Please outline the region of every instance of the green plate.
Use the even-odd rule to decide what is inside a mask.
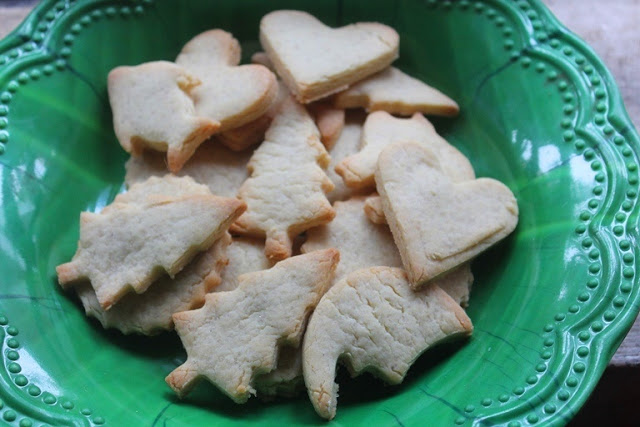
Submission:
[[[433,349],[420,359],[401,386],[388,387],[366,375],[350,381],[340,373],[341,391],[336,425],[558,425],[566,423],[586,400],[639,311],[640,292],[637,245],[639,137],[626,114],[611,75],[589,47],[563,27],[538,0],[436,1],[399,0],[273,1],[199,1],[51,0],[40,3],[24,23],[0,44],[0,328],[2,363],[0,371],[0,418],[13,425],[168,425],[323,424],[305,397],[266,404],[255,399],[240,407],[210,386],[202,385],[186,401],[177,401],[163,378],[186,357],[175,333],[147,339],[103,330],[95,321],[87,319],[74,295],[62,293],[56,283],[55,266],[70,259],[76,249],[79,211],[102,208],[121,190],[126,156],[114,136],[105,86],[107,71],[118,65],[174,58],[184,42],[203,30],[218,27],[231,31],[243,44],[245,58],[258,49],[258,21],[269,9],[304,8],[332,26],[373,19],[394,26],[402,36],[398,67],[442,89],[460,103],[459,118],[434,121],[439,131],[470,158],[479,176],[490,176],[505,182],[519,199],[520,223],[513,236],[474,262],[475,281],[469,313],[476,327],[473,337],[465,343]]]

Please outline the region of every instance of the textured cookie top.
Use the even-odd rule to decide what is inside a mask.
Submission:
[[[289,97],[290,93],[284,84],[278,80],[278,89],[276,97],[265,112],[255,120],[216,135],[216,139],[232,150],[236,151],[240,151],[257,144],[264,140],[265,133],[274,118],[277,114],[283,101]]]
[[[58,266],[56,270],[61,286],[89,279],[102,308],[107,310],[125,294],[131,291],[142,293],[164,272],[173,277],[199,252],[208,249],[246,208],[245,204],[237,199],[217,197],[210,194],[205,186],[198,185],[190,179],[167,176],[166,179],[152,178],[147,182],[133,186],[130,193],[121,195],[100,213],[82,212],[80,219],[80,238],[77,251],[71,262]],[[168,193],[180,187],[185,193]],[[131,195],[137,196],[131,201]]]
[[[326,167],[330,159],[319,138],[318,130],[304,107],[290,97],[284,101],[266,134],[264,143],[255,151],[248,165],[251,176],[247,179],[238,192],[238,197],[247,203],[248,209],[232,226],[232,232],[255,237],[266,237],[265,253],[271,261],[281,260],[290,256],[292,252],[293,237],[312,227],[327,223],[332,220],[335,214],[325,194],[333,189],[333,185],[321,167]]]
[[[265,140],[255,152],[248,165],[250,173],[258,168],[272,169],[276,167],[286,168],[292,165],[311,163],[316,163],[324,168],[328,165],[330,158],[320,139],[319,131],[312,118],[304,106],[300,105],[290,94],[282,102],[270,126],[265,134]],[[292,159],[298,160],[293,163]],[[274,164],[277,159],[278,164]]]
[[[384,148],[396,143],[407,142],[413,142],[418,143],[432,151],[438,157],[442,169],[456,182],[475,178],[474,170],[467,158],[458,150],[437,134],[432,124],[422,114],[416,114],[409,119],[396,118],[385,112],[380,111],[369,114],[363,127],[360,150],[359,152],[342,160],[336,167],[336,172],[342,176],[347,186],[357,189],[373,189],[375,185],[374,178],[375,170],[379,155]]]
[[[235,197],[239,188],[248,176],[247,164],[252,154],[251,149],[240,152],[233,151],[220,144],[204,142],[192,157],[176,175],[180,177],[191,177],[197,182],[207,187],[212,194],[225,197]],[[126,173],[124,182],[130,187],[136,183],[144,181],[153,176],[161,177],[167,174],[165,162],[160,154],[153,152],[148,152],[140,157],[131,157],[125,164]]]
[[[145,205],[149,200],[154,201],[162,200],[162,197],[180,197],[198,195],[212,195],[207,186],[196,182],[192,177],[188,176],[179,177],[174,175],[164,173],[160,176],[151,176],[132,184],[129,188],[127,192],[117,195],[114,200],[114,203],[123,203]],[[108,205],[103,211],[110,209]]]
[[[96,317],[105,328],[116,328],[126,334],[133,333],[151,335],[173,328],[172,314],[178,312],[197,308],[204,303],[205,294],[215,288],[221,281],[220,275],[227,262],[226,249],[231,241],[230,235],[226,233],[206,251],[199,254],[177,274],[173,279],[168,276],[163,276],[152,286],[142,294],[130,293],[126,295],[107,311],[102,308],[90,283],[77,286],[76,290],[88,316]]]
[[[245,402],[255,391],[252,385],[255,375],[267,373],[276,368],[278,345],[285,344],[296,346],[300,343],[307,318],[329,286],[339,257],[338,251],[330,249],[290,258],[277,264],[272,269],[240,275],[238,287],[232,291],[207,294],[205,305],[201,309],[178,313],[173,316],[178,333],[187,352],[187,361],[171,373],[165,380],[181,396],[189,392],[198,378],[205,377],[236,402]]]
[[[373,224],[365,217],[364,208],[365,197],[353,197],[346,201],[339,201],[334,204],[336,215],[333,221],[328,224],[308,230],[307,235],[307,241],[303,244],[301,249],[303,253],[328,248],[337,248],[341,254],[341,260],[336,270],[335,282],[352,272],[367,267],[380,266],[401,267],[402,265],[399,252],[395,245],[390,231],[387,226]]]
[[[210,73],[213,67],[225,66],[229,67],[239,65],[241,58],[241,48],[239,42],[235,39],[231,33],[218,29],[206,31],[197,35],[185,44],[176,59],[177,64],[189,69],[194,73],[206,74]]]
[[[196,36],[185,45],[176,59],[176,63],[195,75],[202,83],[192,90],[197,114],[219,122],[220,126],[218,132],[226,131],[255,120],[267,110],[276,97],[278,89],[275,75],[263,65],[252,64],[239,66],[241,51],[239,42],[230,33],[217,29],[204,32]]]
[[[383,150],[379,158],[375,179],[385,215],[401,255],[404,266],[413,285],[418,287],[469,260],[512,232],[518,221],[518,206],[513,193],[502,183],[493,179],[485,178],[454,183],[442,170],[437,155],[417,143],[406,142],[394,144]]]
[[[236,237],[227,249],[228,263],[222,274],[222,279],[220,285],[216,289],[217,292],[234,290],[238,285],[240,276],[246,273],[265,270],[271,267],[271,264],[264,254],[264,242],[260,239],[245,237]]]
[[[200,116],[196,111],[191,95],[194,89],[201,83],[198,78],[181,67],[167,61],[157,61],[134,66],[123,66],[113,69],[108,76],[108,90],[116,136],[124,149],[138,157],[146,149],[167,152],[168,166],[171,171],[177,172],[201,143],[219,129],[219,122]]]
[[[324,418],[331,419],[336,415],[338,385],[334,382],[337,360],[342,359],[354,376],[367,370],[391,384],[400,383],[415,360],[427,349],[445,338],[455,335],[469,335],[472,330],[471,321],[460,306],[438,287],[431,285],[419,292],[413,291],[404,271],[398,268],[374,267],[353,272],[332,287],[320,301],[309,322],[303,345],[303,373],[309,396],[318,414]]]
[[[387,67],[398,55],[399,36],[396,31],[389,27],[378,23],[358,23],[335,29],[329,27],[308,13],[288,10],[282,10],[269,13],[262,18],[260,26],[260,40],[263,47],[281,78],[300,102],[307,103],[344,89],[349,85]]]

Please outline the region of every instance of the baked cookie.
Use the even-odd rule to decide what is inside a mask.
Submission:
[[[172,313],[198,308],[204,304],[204,295],[220,284],[221,280],[220,274],[227,263],[226,249],[231,241],[231,236],[227,232],[206,251],[199,254],[181,271],[172,279],[167,276],[160,277],[155,284],[142,294],[131,293],[124,296],[110,309],[106,311],[100,306],[90,282],[80,285],[75,288],[88,316],[94,317],[101,323],[104,328],[115,328],[126,334],[134,333],[153,335],[163,331],[173,329]]]
[[[256,376],[276,369],[278,345],[299,346],[307,318],[331,283],[333,272],[339,260],[339,253],[335,248],[294,257],[280,262],[271,269],[242,275],[236,290],[207,294],[204,307],[197,310],[181,312],[173,316],[176,328],[188,355],[186,362],[168,375],[166,381],[180,397],[185,396],[200,378],[206,378],[237,403],[245,403],[250,395],[256,393],[253,383]]]
[[[433,282],[446,292],[457,302],[463,307],[467,307],[469,302],[469,297],[474,278],[471,269],[471,264],[469,262],[464,264]],[[383,225],[387,225],[387,223],[382,206],[382,202],[379,196],[377,194],[367,198],[364,205],[364,212],[368,219],[375,224]]]
[[[238,279],[242,274],[269,269],[271,264],[264,254],[264,240],[247,237],[235,237],[227,249],[228,264],[222,274],[222,279],[220,285],[216,287],[215,292],[232,291],[238,286]]]
[[[266,52],[259,51],[259,52],[254,53],[251,57],[251,62],[253,63],[262,65],[266,67],[273,72],[276,73],[276,71]]]
[[[375,178],[386,218],[412,285],[416,289],[468,261],[511,233],[518,223],[518,206],[513,193],[502,183],[493,179],[483,178],[455,183],[441,170],[437,155],[415,142],[395,143],[384,149],[380,155]]]
[[[301,365],[301,351],[300,347],[281,346],[278,351],[277,365],[276,369],[266,374],[257,376],[254,383],[258,396],[269,399],[277,396],[290,397],[296,394],[304,388]],[[217,292],[234,290],[238,285],[238,279],[242,274],[268,269],[271,265],[264,253],[264,243],[261,239],[236,237],[226,251],[229,261],[222,275],[222,283],[214,289]]]
[[[329,149],[329,153],[331,160],[326,172],[328,176],[334,184],[334,189],[326,195],[328,200],[332,203],[338,200],[347,200],[351,195],[358,194],[358,192],[346,186],[341,176],[336,173],[335,168],[343,159],[358,152],[360,144],[360,139],[362,128],[366,115],[361,111],[346,111],[345,123],[344,127],[339,137],[331,149]]]
[[[302,373],[302,351],[301,347],[281,346],[278,352],[278,360],[276,369],[266,374],[255,377],[255,386],[258,397],[262,397],[265,401],[277,397],[294,397],[304,390],[304,381]]]
[[[436,89],[406,74],[394,67],[390,67],[353,85],[346,90],[335,95],[334,100],[334,106],[338,108],[364,108],[368,111],[385,111],[392,114],[410,116],[416,113],[421,113],[429,115],[454,116],[458,114],[459,110],[457,103]]]
[[[386,222],[380,225],[372,223],[366,217],[363,207],[368,199],[364,196],[354,196],[346,201],[333,203],[336,215],[333,221],[328,224],[308,230],[307,239],[301,248],[303,253],[332,247],[338,249],[341,254],[341,260],[336,270],[334,283],[340,280],[351,272],[365,268],[377,266],[402,267],[402,263],[399,252],[394,242],[393,237]],[[464,307],[468,305],[470,289],[473,282],[473,276],[470,269],[471,264],[467,263],[433,282],[450,295],[453,299]]]
[[[364,209],[365,213],[369,220],[375,224],[387,224],[387,222],[382,205],[382,201],[376,192],[369,197],[365,200]]]
[[[269,126],[272,120],[268,109],[267,113],[246,124],[222,133],[216,135],[215,139],[231,150],[236,151],[242,151],[258,144],[263,141],[265,133]]]
[[[409,368],[422,353],[442,340],[458,335],[471,335],[472,323],[462,308],[437,286],[431,285],[418,292],[413,291],[403,269],[384,267],[374,267],[353,272],[332,287],[321,300],[311,317],[303,343],[303,374],[309,397],[317,413],[323,418],[333,419],[336,413],[338,385],[334,382],[338,360],[343,360],[354,377],[367,370],[392,385],[402,382]]]
[[[275,116],[279,110],[282,103],[289,95],[288,89],[279,80],[278,85],[278,92],[276,97],[264,114],[252,121],[236,128],[217,134],[216,138],[231,150],[236,151],[241,151],[246,149],[263,141],[265,133]]]
[[[344,109],[337,108],[333,107],[330,103],[318,101],[307,106],[308,109],[313,116],[321,136],[321,140],[327,149],[327,150],[331,150],[340,136],[345,124],[345,113]]]
[[[475,177],[473,169],[467,158],[440,136],[436,132],[431,123],[422,114],[416,114],[409,119],[396,118],[385,112],[380,111],[369,114],[364,125],[361,138],[361,146],[359,152],[342,160],[336,167],[336,171],[344,180],[346,185],[355,189],[373,189],[375,185],[374,177],[376,164],[379,154],[386,147],[397,142],[412,141],[418,143],[430,149],[440,159],[443,170],[456,182],[472,179]]]
[[[335,29],[329,27],[308,13],[289,10],[282,10],[269,13],[262,18],[260,25],[260,42],[277,72],[300,103],[308,103],[345,89],[350,85],[388,67],[398,56],[399,36],[393,28],[377,23],[358,23]]]
[[[127,191],[116,196],[113,203],[103,208],[102,212],[108,212],[112,207],[122,203],[144,205],[151,202],[163,200],[163,198],[180,197],[200,195],[212,195],[207,186],[196,182],[192,177],[188,176],[179,177],[174,175],[166,174],[159,176],[151,176],[145,179],[130,185]]]
[[[202,142],[219,130],[220,122],[201,116],[197,113],[191,97],[195,88],[200,85],[200,80],[180,66],[164,61],[157,61],[134,66],[123,66],[113,69],[108,76],[108,91],[116,136],[124,150],[139,157],[146,148],[167,153],[168,168],[173,172],[177,172]]]
[[[275,75],[264,66],[253,64],[239,66],[241,55],[240,44],[230,33],[217,29],[204,32],[196,36],[185,45],[175,61],[198,78],[203,83],[192,90],[196,112],[201,116],[207,117],[220,123],[219,133],[254,121],[265,112],[276,98],[278,89]]]
[[[235,150],[244,148],[261,142],[267,129],[279,107],[281,101],[289,95],[289,91],[281,81],[279,84],[280,90],[276,100],[264,115],[252,122],[230,131],[221,133],[217,138],[230,148]],[[344,110],[333,107],[330,103],[319,101],[308,106],[309,111],[313,116],[320,133],[321,139],[326,148],[329,149],[334,145],[341,132],[344,125],[345,116]],[[252,55],[252,62],[263,65],[273,71],[273,66],[265,52],[258,52]]]
[[[128,292],[143,293],[165,271],[172,279],[198,252],[208,249],[246,209],[246,205],[237,199],[220,197],[207,194],[167,195],[161,179],[153,178],[149,186],[164,189],[155,193],[145,188],[144,183],[132,187],[130,192],[144,197],[131,201],[131,194],[119,195],[114,202],[99,213],[82,212],[80,218],[80,238],[77,251],[71,262],[60,265],[56,268],[60,285],[64,287],[85,280],[90,281],[101,307],[106,311]],[[167,179],[191,181],[189,178],[172,178]],[[198,186],[194,193],[202,190]]]
[[[284,102],[266,134],[265,140],[254,153],[248,165],[251,176],[247,179],[238,192],[238,197],[247,203],[248,209],[232,226],[231,231],[243,235],[258,237],[266,236],[265,253],[270,260],[275,261],[284,259],[291,256],[293,238],[308,229],[331,221],[336,214],[324,194],[333,189],[333,185],[321,167],[327,167],[330,159],[324,147],[320,141],[317,128],[305,108],[289,97]]]
[[[211,193],[217,195],[225,197],[235,197],[239,188],[248,176],[247,165],[252,154],[252,150],[237,152],[232,151],[220,144],[209,142],[204,142],[192,157],[176,175],[192,177],[195,181],[208,187]],[[131,157],[125,164],[126,173],[125,178],[125,184],[130,187],[136,183],[144,181],[153,176],[160,177],[167,173],[164,160],[161,155],[153,152],[146,152],[142,157]]]
[[[432,282],[447,293],[450,297],[464,308],[468,307],[469,303],[469,298],[474,279],[471,269],[471,263],[467,262],[452,270]]]
[[[377,225],[370,222],[365,215],[363,208],[365,200],[365,196],[356,196],[344,201],[338,201],[334,203],[336,215],[333,221],[325,225],[307,230],[307,239],[300,250],[305,253],[327,248],[335,248],[339,250],[341,255],[341,260],[336,270],[334,282],[338,281],[351,272],[368,267],[379,266],[402,267],[402,262],[388,226],[384,225]]]

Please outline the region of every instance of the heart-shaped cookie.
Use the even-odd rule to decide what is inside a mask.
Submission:
[[[335,29],[329,27],[308,13],[288,10],[282,10],[267,14],[262,18],[260,26],[260,39],[262,46],[281,78],[300,102],[307,103],[345,89],[352,84],[387,67],[398,55],[399,36],[396,31],[389,27],[378,23],[358,23]]]
[[[414,114],[410,119],[397,118],[383,111],[378,111],[368,115],[364,124],[360,140],[361,144],[359,152],[345,158],[335,167],[335,171],[342,177],[346,185],[352,189],[367,190],[372,189],[375,185],[374,177],[376,164],[380,153],[385,147],[397,143],[410,141],[418,143],[434,152],[438,157],[442,170],[456,182],[476,178],[473,169],[468,159],[459,151],[438,134],[432,124],[421,114]]]
[[[196,36],[185,45],[176,59],[176,63],[195,75],[202,83],[192,91],[197,114],[221,123],[218,132],[226,131],[255,120],[264,113],[275,99],[278,91],[278,85],[274,74],[264,66],[256,64],[238,66],[241,56],[240,44],[231,34],[221,30],[210,30]]]
[[[383,209],[413,287],[417,288],[476,256],[512,232],[518,222],[518,206],[513,193],[503,184],[493,179],[483,178],[455,183],[441,170],[437,156],[419,144],[412,142],[392,144],[382,151],[379,158],[375,178]]]

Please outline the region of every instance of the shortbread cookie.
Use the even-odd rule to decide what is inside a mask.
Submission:
[[[354,376],[367,370],[392,385],[402,382],[409,368],[424,351],[443,340],[458,335],[470,335],[473,327],[470,320],[462,308],[437,286],[431,285],[418,292],[412,291],[405,272],[399,268],[375,267],[353,272],[330,289],[321,300],[310,319],[303,345],[303,366],[304,378],[310,400],[321,417],[331,419],[335,417],[337,404],[338,385],[334,382],[338,360],[342,360]]]
[[[296,395],[304,388],[301,365],[301,349],[283,345],[278,352],[277,368],[269,373],[255,377],[255,385],[258,395],[268,399],[276,396],[289,397]],[[269,269],[271,265],[264,253],[264,242],[260,239],[236,237],[227,250],[228,263],[223,273],[220,285],[215,288],[216,293],[234,290],[238,285],[238,279],[242,274]]]
[[[334,98],[334,105],[338,108],[364,108],[368,111],[377,111],[381,110],[393,114],[408,116],[418,113],[445,116],[454,116],[458,114],[459,110],[457,103],[436,89],[406,74],[394,67],[390,67],[385,70],[355,84],[348,89],[337,94]]]
[[[260,25],[260,39],[262,46],[279,75],[298,100],[303,103],[308,103],[345,89],[350,85],[385,68],[398,57],[399,36],[393,28],[377,23],[358,23],[335,29],[328,27],[311,15],[300,11],[282,10],[269,13],[262,18]]]
[[[283,101],[289,96],[289,92],[285,85],[278,81],[278,92],[276,97],[265,113],[256,119],[250,122],[238,127],[216,135],[217,139],[233,151],[240,151],[257,144],[263,141],[265,133],[275,116],[278,112]]]
[[[472,284],[473,284],[473,276],[470,263],[465,263],[456,269],[448,273],[434,282],[436,284],[453,298],[457,302],[463,307],[467,307]],[[364,205],[364,211],[369,220],[375,224],[384,225],[388,225],[383,211],[382,202],[379,196],[377,194],[367,198]]]
[[[418,143],[430,149],[439,158],[444,172],[457,182],[475,178],[473,169],[467,158],[440,136],[436,132],[431,123],[422,114],[415,114],[411,119],[404,119],[396,118],[385,112],[380,111],[369,114],[363,128],[361,139],[361,147],[358,153],[346,158],[336,166],[336,171],[344,180],[348,187],[358,189],[373,189],[375,185],[374,177],[376,164],[380,152],[386,147],[395,143],[410,141]]]
[[[382,206],[382,202],[378,194],[374,193],[373,195],[367,198],[364,205],[364,209],[365,213],[369,220],[375,224],[387,224],[386,218],[384,215],[384,211]]]
[[[103,309],[107,310],[128,292],[143,293],[165,271],[172,279],[198,252],[208,249],[246,208],[245,204],[237,199],[217,197],[210,195],[203,195],[148,197],[145,202],[135,203],[115,202],[100,213],[82,212],[80,218],[80,238],[77,251],[71,262],[56,267],[59,282],[63,287],[84,280],[89,280]]]
[[[301,360],[301,349],[283,345],[278,352],[278,360],[276,369],[267,374],[256,376],[255,385],[258,395],[268,399],[276,396],[289,397],[294,395],[304,388],[302,377]],[[236,237],[226,251],[229,261],[222,275],[222,283],[214,289],[217,292],[234,290],[238,285],[238,279],[242,274],[269,269],[271,265],[264,253],[264,243],[261,239]]]
[[[238,127],[222,133],[218,134],[215,139],[228,148],[234,151],[242,151],[258,144],[263,141],[265,133],[271,123],[272,119],[268,113],[265,114],[250,122]]]
[[[373,224],[366,217],[363,209],[365,196],[353,197],[346,201],[338,201],[333,205],[337,215],[331,223],[307,230],[307,240],[302,247],[302,252],[306,253],[325,248],[335,248],[339,250],[341,255],[341,260],[336,270],[334,282],[338,281],[351,272],[367,267],[380,266],[401,267],[402,263],[399,252],[395,245],[392,234],[387,226]]]
[[[405,142],[391,145],[381,152],[375,178],[385,215],[413,287],[417,288],[468,261],[511,233],[518,223],[518,206],[513,193],[503,184],[493,179],[485,178],[455,183],[441,170],[437,156],[417,142]]]
[[[268,400],[277,396],[284,397],[293,397],[299,394],[304,388],[304,382],[302,372],[302,351],[301,347],[283,346],[278,350],[278,360],[276,369],[264,375],[257,376],[255,379],[255,386],[258,397]]]
[[[173,172],[179,171],[201,143],[219,129],[220,125],[218,121],[203,117],[197,113],[191,96],[200,83],[199,79],[181,67],[169,62],[157,61],[132,67],[123,66],[113,69],[108,76],[108,90],[116,136],[124,149],[135,156],[140,156],[146,148],[167,153],[168,168]]]
[[[257,52],[252,55],[251,60],[252,63],[262,65],[266,67],[270,70],[275,73],[276,71],[266,52]]]
[[[270,260],[280,260],[291,256],[293,237],[308,229],[331,221],[336,214],[324,194],[333,189],[333,185],[321,167],[326,167],[330,159],[323,145],[319,140],[318,130],[304,107],[299,104],[290,96],[284,103],[267,132],[265,140],[255,152],[249,163],[250,178],[243,184],[238,193],[238,197],[247,203],[249,209],[232,226],[232,232],[255,237],[266,236],[265,253]]]
[[[469,303],[469,298],[474,279],[471,269],[471,263],[467,262],[452,270],[432,282],[447,293],[451,298],[464,308],[468,307]]]
[[[267,110],[276,97],[278,89],[275,75],[265,67],[257,64],[252,64],[239,66],[241,55],[240,44],[230,33],[217,29],[204,32],[191,39],[183,48],[176,60],[177,64],[185,68],[203,82],[192,90],[196,113],[220,123],[219,133],[256,120]]]
[[[204,308],[178,313],[173,316],[176,328],[188,355],[186,362],[167,376],[166,381],[180,397],[185,396],[200,378],[206,378],[237,403],[246,402],[250,395],[256,393],[253,383],[256,376],[276,369],[278,345],[299,346],[307,318],[330,285],[335,267],[339,260],[339,253],[335,248],[290,258],[279,263],[271,269],[242,275],[238,287],[233,291],[207,294]]]
[[[341,260],[336,270],[334,282],[337,282],[350,273],[365,268],[378,266],[403,267],[399,252],[394,242],[393,237],[386,223],[381,225],[372,224],[366,217],[363,207],[367,199],[363,196],[355,196],[346,201],[334,203],[334,208],[337,216],[329,224],[314,228],[307,231],[307,239],[302,248],[302,253],[328,248],[337,248],[341,254]],[[468,302],[470,289],[473,279],[469,263],[434,281],[434,283],[445,291],[457,302],[463,306],[467,306]]]
[[[365,114],[361,111],[347,111],[345,119],[345,125],[338,139],[329,151],[331,157],[331,161],[326,172],[334,185],[334,189],[326,195],[330,202],[340,200],[345,200],[357,192],[346,186],[342,178],[335,171],[335,167],[345,158],[358,152],[362,128],[365,118]]]
[[[167,276],[163,276],[143,294],[127,294],[110,309],[106,311],[101,307],[90,283],[77,286],[76,290],[88,316],[94,317],[101,323],[104,328],[115,328],[126,334],[135,333],[151,335],[167,330],[173,329],[172,313],[194,309],[203,305],[205,295],[221,283],[220,274],[227,263],[226,248],[231,241],[231,236],[226,232],[222,237],[215,242],[210,249],[199,254],[181,271],[172,279]]]
[[[220,285],[215,288],[216,292],[230,291],[235,289],[238,285],[238,279],[242,274],[258,271],[265,270],[271,267],[271,264],[264,254],[264,240],[247,237],[235,237],[227,249],[228,264],[222,274],[222,279]]]
[[[384,113],[371,114],[367,133],[363,138],[363,142],[373,142],[358,154],[347,160],[353,166],[359,167],[364,163],[370,161],[375,153],[380,151],[386,146],[382,138],[387,138],[395,142],[412,141],[425,144],[437,156],[442,170],[454,182],[459,182],[475,179],[475,173],[467,158],[436,133],[431,123],[420,114],[416,114],[410,120],[397,119]],[[365,211],[372,222],[379,224],[386,224],[379,195],[374,194],[365,202]],[[345,172],[345,176],[350,176],[349,172]],[[379,148],[373,148],[373,144]]]
[[[322,142],[329,151],[332,148],[339,137],[345,123],[345,114],[344,109],[333,107],[330,102],[319,101],[308,105],[309,111],[313,116],[320,133]],[[263,65],[273,71],[275,71],[271,62],[265,52],[257,52],[252,55],[252,62]],[[285,85],[281,83],[281,87],[284,88],[284,91],[287,95],[289,92]]]
[[[345,124],[345,113],[344,109],[336,108],[325,102],[316,102],[308,105],[309,110],[313,116],[321,136],[321,139],[327,150],[331,150],[340,136]]]
[[[235,197],[239,188],[248,176],[247,165],[252,153],[251,149],[241,152],[234,152],[220,144],[207,142],[200,146],[192,158],[188,161],[177,175],[182,176],[190,176],[198,183],[206,185],[212,194],[227,197]],[[140,157],[131,157],[125,164],[126,173],[125,178],[125,184],[129,187],[138,182],[142,182],[152,176],[162,176],[167,173],[164,159],[156,153],[148,152]]]
[[[116,207],[121,203],[144,205],[153,202],[158,202],[164,198],[181,197],[200,195],[206,196],[211,194],[209,188],[205,185],[198,183],[190,176],[184,176],[180,177],[166,173],[160,176],[151,176],[145,179],[130,185],[127,191],[116,196],[112,204],[105,207],[102,212],[108,212],[112,207]]]

